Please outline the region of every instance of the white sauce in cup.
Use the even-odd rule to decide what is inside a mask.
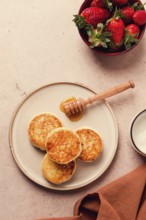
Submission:
[[[146,110],[143,111],[137,115],[133,121],[131,128],[131,137],[133,145],[144,154],[146,155]]]

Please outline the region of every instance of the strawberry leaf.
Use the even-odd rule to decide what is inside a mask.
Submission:
[[[113,5],[111,1],[109,0],[104,0],[105,3],[108,9],[111,11],[113,10]]]
[[[122,13],[120,9],[119,11],[116,6],[115,10],[113,18],[114,17],[116,19],[118,19],[122,17]]]
[[[137,38],[137,33],[133,34],[130,34],[128,30],[125,30],[124,44],[126,49],[127,50],[131,48],[132,44],[137,43],[138,43],[139,40]]]
[[[87,24],[85,18],[79,15],[74,15],[74,19],[73,20],[78,28],[79,29],[88,28],[91,27],[89,28],[93,27],[89,24]]]
[[[140,41],[136,38],[133,38],[133,40],[136,44],[137,43]]]
[[[98,23],[97,26],[98,31],[102,31],[104,28],[104,27],[103,23]]]
[[[105,38],[105,42],[108,43],[111,41],[109,38]]]
[[[87,34],[89,37],[93,35],[93,34],[92,30],[87,30]]]
[[[106,26],[111,20],[112,22],[112,18],[108,19],[106,22]]]
[[[109,32],[105,31],[104,34],[104,36],[109,37],[113,35]]]
[[[108,47],[106,43],[107,42],[101,41],[100,44],[101,42],[102,47],[107,48]]]
[[[128,43],[127,45],[126,43],[126,50],[130,49],[132,45],[130,44],[132,43]]]
[[[135,2],[132,6],[132,8],[136,11],[140,10],[144,10],[144,7],[145,3],[143,4],[138,3],[140,2]]]
[[[97,26],[97,28],[93,28],[93,27],[88,29],[87,31],[88,39],[89,43],[90,41],[90,47],[92,48],[101,46],[105,48],[108,48],[108,44],[110,43],[111,39],[109,38],[111,35],[112,34],[106,31],[104,31],[105,27],[103,24],[104,23],[99,23]]]
[[[122,14],[122,10],[120,9],[118,9],[116,13],[117,18],[125,19],[126,17],[126,15]]]

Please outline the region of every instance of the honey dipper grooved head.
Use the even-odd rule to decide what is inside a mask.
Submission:
[[[85,107],[83,102],[81,98],[80,99],[76,101],[72,101],[67,103],[64,103],[63,107],[64,106],[65,113],[69,116],[73,114],[76,114],[82,111],[83,111],[83,110]]]

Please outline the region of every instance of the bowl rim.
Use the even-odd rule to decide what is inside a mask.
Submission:
[[[140,42],[143,37],[144,34],[146,29],[146,24],[145,24],[141,26],[140,27],[140,36],[138,42],[133,45],[130,49],[126,50],[126,49],[121,51],[109,52],[104,51],[102,50],[98,50],[98,48],[91,48],[89,44],[89,43],[85,37],[83,36],[82,31],[78,29],[79,34],[82,39],[86,45],[92,49],[94,51],[97,53],[102,54],[108,56],[114,56],[121,55],[127,53],[136,47]],[[83,10],[84,10],[86,5],[89,1],[89,3],[93,0],[84,0],[79,9],[78,14],[80,15]],[[141,2],[139,3],[144,4],[140,1],[142,0],[135,0],[135,2]],[[145,8],[144,9],[146,12]]]
[[[133,147],[137,152],[146,157],[146,154],[142,151],[139,149],[134,140],[133,135],[133,128],[136,121],[139,117],[145,113],[146,113],[146,109],[145,109],[141,111],[134,117],[130,126],[130,137],[131,143]]]

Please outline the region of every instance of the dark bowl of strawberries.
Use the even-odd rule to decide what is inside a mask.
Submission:
[[[85,0],[81,6],[77,15],[74,15],[74,21],[79,31],[79,33],[82,39],[90,48],[96,52],[109,56],[113,56],[122,54],[126,53],[136,47],[144,35],[146,23],[146,12],[144,6],[141,1],[137,0]]]

